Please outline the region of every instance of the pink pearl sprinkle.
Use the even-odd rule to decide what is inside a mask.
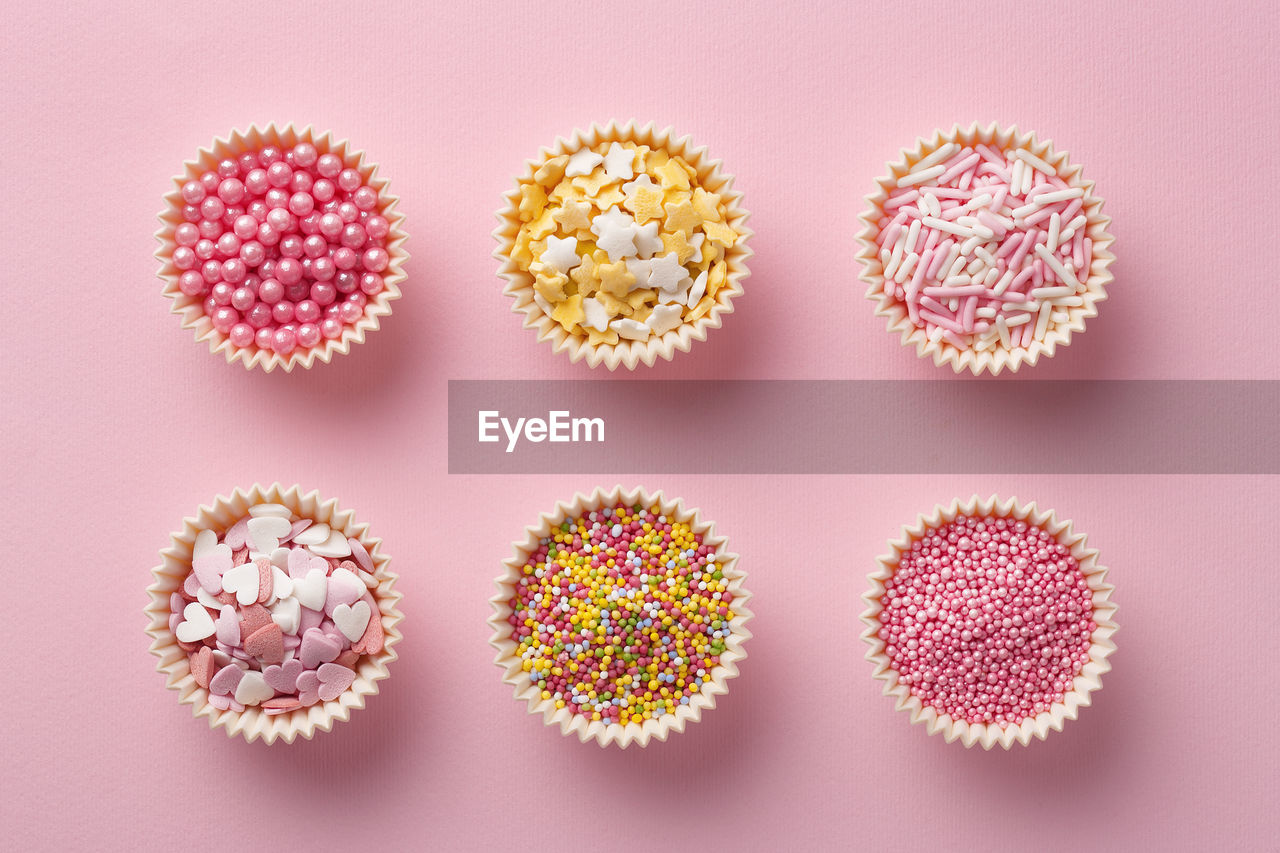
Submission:
[[[215,168],[181,184],[182,220],[175,229],[172,262],[179,272],[178,287],[184,295],[201,301],[213,325],[236,346],[268,349],[283,355],[341,337],[346,328],[364,316],[364,295],[382,291],[382,274],[390,262],[386,247],[391,228],[378,210],[379,192],[366,184],[360,173],[335,154],[318,151],[312,143],[301,143],[286,151],[271,145],[224,159]],[[341,296],[359,295],[360,300],[338,301]]]
[[[1091,589],[1071,551],[1042,529],[1014,519],[959,517],[949,524],[929,529],[904,553],[881,598],[879,635],[898,678],[923,704],[962,721],[1004,726],[1017,724],[1061,701],[1088,658],[1094,628]]]

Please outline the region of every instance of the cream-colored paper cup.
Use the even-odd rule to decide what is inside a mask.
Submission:
[[[1015,373],[1022,364],[1035,365],[1041,357],[1052,357],[1059,346],[1069,345],[1073,333],[1083,333],[1086,320],[1097,316],[1097,303],[1106,299],[1106,288],[1114,278],[1109,269],[1115,258],[1111,251],[1114,239],[1107,229],[1112,219],[1102,213],[1103,200],[1094,193],[1094,183],[1083,179],[1081,166],[1071,164],[1066,151],[1055,151],[1052,141],[1040,141],[1034,133],[1021,133],[1015,125],[1003,130],[996,122],[982,128],[976,122],[963,130],[958,124],[948,132],[937,130],[930,139],[919,138],[914,148],[902,150],[902,158],[886,165],[887,174],[877,179],[877,190],[866,198],[868,209],[859,217],[862,227],[857,238],[862,281],[868,284],[867,298],[876,303],[876,315],[885,317],[889,331],[899,335],[903,346],[914,346],[918,356],[931,358],[935,365],[949,364],[957,374],[965,370],[977,375],[987,371],[996,376],[1005,368]],[[983,351],[959,349],[946,340],[930,341],[924,329],[912,322],[904,304],[884,293],[884,269],[876,242],[884,204],[900,179],[918,162],[951,141],[963,146],[985,144],[1004,149],[1024,149],[1052,165],[1070,188],[1084,189],[1082,213],[1086,216],[1086,234],[1092,242],[1092,258],[1082,295],[1083,305],[1068,308],[1069,320],[1049,326],[1042,340],[1006,348],[999,345]]]
[[[695,147],[690,136],[676,137],[670,127],[658,130],[653,123],[637,126],[634,120],[620,125],[615,120],[603,127],[596,123],[586,130],[576,129],[568,139],[559,136],[551,148],[542,148],[536,158],[528,161],[523,176],[515,181],[514,189],[505,194],[506,205],[496,214],[500,224],[492,233],[498,245],[493,254],[501,264],[499,275],[507,281],[503,292],[514,300],[512,312],[524,315],[524,326],[536,330],[539,340],[550,341],[555,352],[567,352],[573,362],[585,359],[591,368],[603,363],[611,371],[622,365],[633,370],[640,362],[651,367],[658,358],[671,360],[676,351],[688,352],[694,341],[704,341],[709,331],[721,327],[724,317],[734,311],[732,301],[743,292],[742,282],[748,274],[747,259],[753,254],[747,244],[753,232],[744,226],[750,214],[741,206],[741,193],[732,190],[733,176],[722,172],[722,163],[710,157],[705,147]],[[519,267],[511,257],[521,224],[518,208],[521,197],[520,183],[534,181],[534,173],[549,159],[613,141],[634,143],[680,156],[697,171],[698,184],[710,192],[720,194],[727,208],[726,222],[740,235],[726,253],[727,281],[716,294],[715,303],[704,316],[644,341],[621,340],[616,344],[591,345],[586,337],[571,335],[534,301],[534,276]]]
[[[698,508],[686,508],[681,499],[669,499],[660,491],[651,494],[639,487],[627,491],[620,485],[608,491],[598,487],[590,496],[578,492],[570,503],[559,502],[551,512],[542,514],[537,524],[526,528],[524,541],[513,542],[513,555],[504,561],[504,572],[496,581],[498,592],[490,599],[494,612],[488,621],[494,632],[490,642],[497,651],[495,662],[504,672],[503,681],[513,686],[516,699],[526,701],[531,714],[541,714],[546,725],[559,727],[563,735],[575,734],[582,743],[593,739],[603,747],[614,743],[624,748],[633,743],[643,747],[652,739],[665,742],[670,732],[683,732],[687,724],[699,721],[704,710],[714,708],[716,696],[728,692],[728,680],[738,675],[740,662],[747,656],[742,644],[753,635],[744,626],[753,616],[747,605],[751,594],[743,588],[746,575],[737,567],[738,555],[727,551],[727,538],[716,535],[714,523],[702,520]],[[730,621],[731,633],[712,678],[686,705],[678,706],[673,713],[639,723],[608,723],[591,721],[564,708],[557,709],[553,699],[543,699],[536,684],[531,683],[524,669],[508,620],[514,611],[510,606],[526,560],[563,521],[620,503],[630,506],[659,507],[664,515],[689,525],[718,556],[718,562],[734,597],[732,604],[735,615]]]
[[[1107,658],[1115,651],[1116,605],[1109,600],[1114,587],[1106,581],[1107,569],[1098,564],[1098,551],[1087,547],[1085,534],[1074,532],[1071,521],[1060,521],[1052,510],[1042,510],[1033,502],[1023,506],[1016,497],[1003,500],[993,495],[984,500],[975,495],[966,501],[954,500],[947,506],[937,505],[929,517],[920,515],[914,525],[903,527],[900,538],[889,542],[890,553],[878,558],[878,569],[868,577],[872,588],[862,597],[868,606],[860,618],[867,627],[861,636],[871,647],[866,656],[874,665],[874,677],[884,682],[883,693],[895,698],[897,710],[909,712],[912,723],[924,723],[930,734],[941,733],[948,743],[959,739],[967,748],[979,743],[986,750],[997,744],[1008,750],[1015,741],[1026,746],[1033,737],[1044,740],[1050,731],[1061,731],[1066,721],[1076,719],[1080,709],[1091,704],[1091,694],[1101,688],[1101,676],[1112,668]],[[1070,550],[1092,591],[1094,630],[1087,663],[1080,670],[1062,701],[1017,725],[971,724],[924,705],[899,679],[886,652],[886,644],[878,635],[885,585],[895,573],[902,555],[928,530],[948,524],[960,515],[1014,518],[1042,528]]]
[[[398,657],[393,647],[403,638],[398,626],[403,617],[397,606],[403,596],[393,589],[398,576],[389,570],[389,557],[379,551],[381,540],[370,535],[367,524],[355,522],[352,511],[340,510],[336,500],[322,500],[316,491],[303,493],[297,484],[285,490],[277,483],[265,488],[256,484],[246,491],[238,488],[228,496],[217,496],[211,505],[201,505],[194,517],[184,518],[181,531],[171,535],[171,545],[160,552],[162,563],[153,570],[154,581],[147,590],[151,600],[144,610],[150,621],[147,633],[152,639],[150,650],[159,660],[157,670],[165,674],[166,686],[179,692],[180,703],[192,705],[194,716],[207,718],[211,728],[224,728],[228,736],[240,735],[250,742],[260,738],[270,744],[279,739],[291,744],[296,737],[310,739],[316,731],[329,731],[335,722],[347,720],[353,710],[363,708],[367,697],[379,692],[378,682],[388,677],[388,665]],[[222,533],[248,513],[249,507],[263,503],[283,504],[298,516],[326,524],[363,544],[374,564],[377,586],[370,591],[377,603],[385,638],[380,654],[362,656],[353,685],[335,699],[273,716],[254,706],[243,711],[219,710],[208,703],[208,691],[197,685],[189,667],[188,657],[169,628],[170,596],[179,589],[190,572],[193,547],[198,532],[209,528]]]
[[[239,361],[247,368],[259,367],[268,372],[278,367],[288,372],[296,367],[309,368],[317,361],[328,363],[336,354],[346,354],[353,344],[363,343],[366,335],[380,328],[380,318],[392,313],[391,302],[401,297],[400,284],[407,278],[402,266],[409,256],[404,247],[408,235],[403,231],[404,215],[397,210],[398,198],[389,192],[389,181],[377,176],[377,165],[366,161],[364,152],[353,149],[346,140],[334,140],[329,133],[316,134],[310,125],[297,130],[292,123],[278,128],[273,122],[262,129],[253,124],[243,131],[233,129],[226,138],[216,137],[208,148],[200,148],[195,159],[184,162],[183,174],[173,177],[173,189],[165,195],[166,209],[158,215],[162,227],[154,234],[161,245],[154,254],[161,264],[158,275],[164,283],[163,296],[174,301],[170,311],[182,317],[182,327],[192,329],[197,341],[208,341],[211,352],[223,354],[228,363]],[[390,260],[383,274],[384,289],[367,300],[364,315],[354,324],[344,325],[342,336],[335,339],[324,338],[317,345],[283,355],[254,346],[236,347],[225,334],[217,331],[203,309],[203,299],[184,294],[179,287],[180,270],[172,263],[175,230],[183,221],[182,184],[216,168],[219,161],[268,146],[291,148],[300,142],[312,143],[320,154],[336,154],[347,168],[354,168],[378,194],[378,211],[390,225],[386,248]]]

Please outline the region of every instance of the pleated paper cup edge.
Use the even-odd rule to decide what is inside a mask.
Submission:
[[[1053,509],[1042,509],[1033,501],[1024,504],[1016,497],[1002,499],[994,494],[984,499],[975,494],[966,500],[955,498],[948,505],[937,504],[928,517],[921,513],[913,524],[903,526],[898,537],[888,542],[889,553],[877,558],[877,569],[868,576],[869,590],[861,597],[866,607],[860,617],[865,626],[861,637],[870,647],[865,656],[874,665],[873,678],[883,682],[882,693],[895,699],[895,710],[910,712],[911,724],[924,723],[929,734],[942,734],[948,743],[959,739],[967,748],[979,743],[986,750],[998,744],[1008,750],[1015,742],[1027,746],[1034,737],[1044,741],[1051,731],[1059,731],[1092,702],[1092,694],[1102,687],[1101,676],[1112,668],[1108,659],[1116,648],[1113,637],[1118,628],[1114,618],[1118,607],[1110,599],[1115,587],[1106,580],[1108,569],[1098,562],[1099,552],[1087,546],[1087,534],[1076,532],[1071,520],[1060,520]],[[1001,727],[995,724],[970,724],[942,714],[910,695],[908,686],[901,684],[885,650],[886,644],[877,636],[885,583],[892,577],[903,553],[928,530],[951,522],[957,515],[1011,517],[1039,526],[1070,548],[1092,590],[1095,628],[1091,640],[1089,661],[1081,667],[1064,699],[1045,711],[1014,726]]]
[[[552,511],[540,514],[538,523],[525,528],[525,540],[512,542],[512,556],[503,561],[505,572],[494,581],[497,591],[490,601],[494,611],[487,622],[494,631],[489,643],[497,652],[493,662],[504,671],[503,682],[512,686],[517,701],[526,701],[529,714],[541,715],[546,726],[558,726],[563,735],[575,734],[582,743],[593,739],[602,747],[614,744],[624,748],[632,744],[644,747],[653,739],[664,742],[671,732],[682,732],[688,724],[700,720],[703,712],[715,707],[717,696],[728,692],[728,682],[739,675],[739,666],[746,657],[745,643],[752,635],[745,625],[754,615],[747,605],[752,596],[745,588],[746,573],[737,568],[739,555],[728,550],[728,538],[716,534],[714,522],[702,520],[700,509],[685,507],[682,498],[667,498],[661,490],[651,492],[639,486],[628,489],[618,485],[609,490],[599,486],[589,495],[578,491],[570,502],[558,501]],[[678,706],[675,712],[640,723],[609,723],[589,721],[565,708],[557,709],[552,699],[542,699],[535,685],[530,683],[515,652],[519,645],[510,639],[510,601],[526,558],[538,548],[539,540],[560,522],[619,502],[633,507],[637,502],[647,507],[658,504],[665,514],[688,524],[723,558],[726,576],[732,572],[729,589],[734,594],[731,633],[712,679],[686,706]]]
[[[390,192],[390,181],[377,175],[379,165],[367,160],[365,151],[354,149],[348,140],[335,140],[330,132],[316,134],[310,124],[297,128],[292,122],[279,126],[273,122],[261,127],[253,123],[243,130],[234,129],[198,150],[195,158],[183,162],[183,174],[173,176],[171,190],[163,196],[167,206],[157,217],[161,224],[154,236],[160,245],[153,254],[161,264],[156,274],[164,284],[162,295],[173,302],[170,311],[182,318],[181,328],[192,330],[197,342],[207,341],[212,354],[222,354],[228,364],[238,362],[248,369],[260,367],[266,372],[279,368],[288,373],[298,367],[309,370],[316,362],[329,363],[334,356],[347,354],[352,346],[364,342],[366,335],[380,328],[380,319],[393,313],[391,303],[403,296],[400,286],[408,277],[403,268],[410,255],[405,248],[408,236],[403,228],[405,217],[398,209],[400,198]],[[182,221],[181,185],[214,168],[219,160],[230,154],[258,149],[267,144],[289,148],[301,141],[312,142],[321,153],[336,153],[347,167],[356,168],[378,195],[381,214],[387,219],[391,230],[387,237],[388,267],[383,273],[384,289],[368,300],[363,317],[353,325],[344,324],[342,335],[336,339],[324,339],[313,348],[295,350],[286,356],[255,347],[236,347],[226,335],[214,329],[210,318],[203,311],[202,301],[183,294],[177,284],[181,273],[172,263],[175,229]]]
[[[733,299],[744,294],[743,280],[750,274],[746,261],[754,254],[748,243],[754,232],[745,226],[750,214],[741,205],[742,194],[733,189],[734,176],[724,171],[722,161],[711,157],[706,146],[695,146],[690,135],[676,137],[671,126],[657,130],[654,121],[639,127],[634,119],[623,124],[613,120],[603,126],[596,122],[586,129],[576,128],[569,137],[557,137],[552,148],[541,147],[536,158],[526,161],[524,173],[504,195],[505,205],[495,214],[500,224],[491,233],[498,245],[492,256],[500,262],[499,276],[505,280],[503,294],[512,298],[512,312],[523,316],[522,325],[537,332],[539,341],[549,341],[556,353],[567,352],[572,363],[584,360],[593,368],[603,363],[610,372],[621,366],[633,371],[641,362],[650,368],[659,359],[672,360],[676,352],[688,352],[695,341],[704,341],[711,330],[721,327],[724,317],[734,312]],[[721,195],[729,209],[725,219],[740,235],[738,240],[726,250],[727,284],[717,292],[717,301],[708,313],[692,323],[685,323],[660,337],[609,345],[591,345],[585,340],[570,335],[532,300],[532,278],[512,261],[510,254],[521,224],[517,208],[521,182],[532,180],[535,171],[548,159],[602,142],[627,141],[665,150],[683,158],[698,171],[700,185]]]
[[[967,370],[976,376],[989,371],[994,377],[1006,368],[1013,374],[1024,364],[1034,366],[1042,357],[1051,358],[1059,348],[1070,344],[1073,333],[1084,333],[1086,320],[1097,316],[1097,304],[1107,299],[1106,287],[1115,279],[1109,269],[1115,259],[1111,249],[1115,238],[1107,231],[1112,219],[1101,212],[1105,201],[1093,192],[1094,182],[1081,179],[1082,166],[1071,164],[1067,150],[1055,150],[1052,139],[1039,140],[1035,132],[1022,133],[1016,124],[1004,129],[994,121],[984,127],[975,121],[964,129],[957,123],[950,131],[936,130],[931,138],[918,137],[914,149],[902,148],[900,159],[886,164],[886,174],[876,178],[877,190],[864,197],[868,208],[858,217],[862,226],[856,238],[859,250],[856,257],[861,267],[859,279],[867,285],[866,298],[876,303],[875,315],[885,318],[888,332],[899,335],[901,345],[915,348],[918,358],[930,358],[936,366],[949,365],[956,374]],[[911,322],[904,307],[883,293],[883,277],[876,242],[881,206],[898,179],[910,166],[948,142],[1000,142],[1003,147],[1025,148],[1056,166],[1070,187],[1084,189],[1082,212],[1086,215],[1088,235],[1093,242],[1093,255],[1082,306],[1069,308],[1070,320],[1047,331],[1044,341],[1033,341],[1030,347],[994,348],[978,353],[971,349],[960,351],[946,341],[930,342],[923,329]]]
[[[228,495],[217,495],[210,503],[199,505],[195,515],[184,518],[181,531],[170,534],[170,545],[160,552],[161,563],[152,570],[153,581],[147,589],[150,601],[144,610],[150,621],[146,632],[151,638],[150,652],[159,659],[156,670],[165,674],[165,687],[178,691],[180,704],[191,704],[193,717],[206,717],[212,729],[223,728],[229,737],[243,736],[248,743],[260,739],[269,745],[279,739],[291,744],[296,738],[310,739],[317,731],[329,731],[334,723],[348,720],[352,711],[363,708],[367,697],[379,693],[379,682],[389,677],[389,665],[399,658],[394,646],[403,638],[398,626],[404,618],[397,606],[403,596],[393,588],[399,577],[389,569],[390,557],[380,551],[381,540],[368,534],[369,524],[355,521],[354,511],[340,509],[337,499],[322,499],[316,490],[304,493],[298,484],[284,489],[278,482],[266,488],[256,483],[247,490],[237,487]],[[242,712],[218,710],[208,703],[208,691],[196,685],[190,671],[187,653],[180,648],[169,626],[170,598],[189,573],[191,553],[197,532],[210,527],[224,530],[247,513],[248,507],[264,503],[281,503],[296,514],[332,525],[363,544],[373,560],[379,585],[371,591],[381,615],[385,638],[382,652],[362,662],[352,687],[333,700],[271,717],[254,706]]]

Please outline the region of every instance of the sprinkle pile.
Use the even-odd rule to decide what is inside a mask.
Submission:
[[[1070,186],[1051,164],[1025,148],[1002,150],[983,144],[966,147],[950,141],[912,166],[898,181],[883,204],[877,240],[887,298],[905,305],[911,322],[926,331],[931,341],[945,340],[960,350],[1025,347],[1042,340],[1051,329],[1070,320],[1069,309],[1081,305],[1092,262],[1092,240],[1088,237],[1083,188]]]
[[[1070,550],[1044,530],[1013,518],[960,516],[948,524],[927,530],[904,555],[882,594],[879,635],[900,681],[926,706],[968,723],[1015,725],[1061,701],[1087,660],[1094,628],[1091,590]]]
[[[243,711],[246,706],[260,706],[269,716],[337,698],[353,684],[361,656],[379,654],[385,641],[379,609],[370,591],[377,586],[373,561],[362,544],[325,524],[294,517],[288,508],[276,503],[250,506],[249,515],[232,525],[221,537],[209,529],[200,531],[193,546],[192,571],[171,598],[170,628],[187,654],[195,683],[209,691],[208,703],[221,710]]]
[[[555,706],[606,723],[636,723],[673,713],[712,680],[731,631],[733,594],[723,573],[722,559],[687,524],[664,516],[659,507],[617,505],[564,521],[527,559],[511,603],[511,636],[531,680]]]
[[[534,302],[569,334],[587,338],[590,345],[616,345],[620,340],[643,341],[663,335],[710,312],[718,292],[727,282],[726,252],[741,236],[727,223],[728,209],[721,196],[700,186],[697,171],[680,156],[634,143],[613,141],[550,158],[528,179],[521,182],[518,209],[521,225],[510,253],[514,263],[534,277]]]
[[[180,272],[179,287],[185,295],[204,299],[203,308],[216,330],[227,335],[236,347],[255,347],[283,355],[340,337],[345,327],[356,323],[364,314],[367,298],[382,291],[389,258],[386,243],[391,227],[380,211],[379,193],[334,153],[320,153],[313,144],[302,142],[287,150],[271,146],[230,158],[181,187],[183,222],[175,227],[172,261]]]

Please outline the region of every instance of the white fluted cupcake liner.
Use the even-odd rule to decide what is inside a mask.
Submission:
[[[316,490],[304,494],[297,485],[284,489],[277,483],[265,488],[256,484],[246,491],[237,488],[228,496],[217,496],[211,504],[200,506],[195,516],[184,519],[181,531],[171,535],[171,545],[160,552],[162,563],[153,570],[153,582],[147,590],[151,600],[144,610],[149,620],[150,651],[159,659],[157,670],[165,674],[166,686],[178,692],[180,704],[191,704],[194,716],[206,718],[212,728],[224,728],[228,736],[242,736],[250,742],[260,738],[269,744],[279,739],[291,744],[296,737],[311,738],[316,731],[329,731],[335,722],[347,720],[352,711],[365,707],[366,698],[378,692],[378,682],[389,676],[388,665],[398,657],[393,647],[402,639],[398,626],[403,617],[397,606],[402,597],[394,588],[397,576],[388,569],[389,557],[379,551],[381,540],[369,535],[367,524],[355,522],[352,511],[340,510],[336,500],[322,500]],[[197,684],[190,670],[187,652],[180,648],[169,623],[171,594],[178,591],[191,570],[192,551],[198,532],[207,529],[223,532],[248,513],[249,507],[260,504],[283,504],[298,516],[321,522],[360,542],[372,558],[377,586],[370,591],[374,597],[385,636],[383,649],[379,654],[361,657],[353,685],[335,699],[277,715],[269,715],[256,706],[241,711],[219,710],[208,702],[209,692]]]
[[[513,542],[513,555],[504,561],[505,573],[496,579],[498,592],[490,599],[494,612],[487,622],[494,630],[490,643],[498,651],[494,661],[504,672],[503,681],[513,686],[516,699],[527,702],[530,714],[540,714],[547,726],[558,726],[564,735],[576,735],[582,743],[593,739],[603,747],[612,744],[645,746],[653,739],[664,742],[671,732],[683,732],[687,724],[699,721],[704,710],[714,708],[716,696],[727,692],[729,679],[735,678],[746,655],[743,645],[752,635],[744,626],[753,616],[747,605],[751,595],[743,587],[746,575],[737,568],[738,555],[727,551],[728,539],[716,535],[714,523],[702,520],[698,508],[686,508],[680,499],[668,499],[660,490],[651,494],[639,486],[627,491],[620,485],[608,491],[600,487],[589,495],[577,493],[570,503],[558,502],[552,512],[541,514],[538,524],[526,528],[524,541]],[[620,503],[630,506],[659,507],[666,516],[688,524],[720,558],[719,564],[733,594],[731,632],[711,680],[685,705],[677,706],[675,712],[639,723],[608,723],[592,721],[565,708],[556,708],[554,699],[543,699],[537,685],[530,682],[518,652],[518,644],[512,640],[509,619],[513,612],[510,603],[529,555],[537,551],[541,539],[551,534],[564,520]]]
[[[903,527],[900,538],[889,542],[890,553],[878,558],[878,569],[869,576],[871,588],[863,597],[867,607],[860,618],[867,627],[861,636],[871,647],[866,656],[874,665],[874,678],[884,682],[883,693],[895,699],[896,709],[910,714],[912,723],[924,723],[930,734],[942,734],[948,743],[959,739],[967,748],[977,744],[987,750],[998,744],[1008,750],[1014,743],[1029,744],[1033,737],[1044,740],[1050,731],[1061,731],[1066,721],[1077,719],[1080,709],[1092,703],[1091,694],[1101,688],[1101,676],[1111,668],[1108,658],[1116,649],[1113,637],[1118,628],[1114,620],[1117,607],[1110,599],[1114,586],[1106,581],[1107,569],[1098,564],[1098,551],[1087,547],[1086,535],[1075,532],[1070,521],[1060,521],[1052,510],[1042,510],[1033,502],[1023,505],[1016,497],[1003,500],[993,495],[984,500],[975,495],[965,501],[956,498],[948,506],[937,505],[929,518],[921,514],[913,525]],[[900,681],[886,652],[886,643],[878,636],[885,586],[895,573],[902,555],[929,530],[949,523],[959,515],[1014,518],[1042,528],[1070,550],[1092,591],[1094,629],[1087,662],[1080,670],[1062,701],[1017,725],[971,724],[925,705]]]
[[[1106,299],[1106,288],[1114,278],[1109,269],[1115,258],[1110,249],[1115,239],[1107,230],[1112,219],[1102,213],[1103,200],[1093,192],[1094,182],[1083,180],[1081,166],[1070,164],[1067,151],[1055,151],[1052,141],[1038,139],[1035,133],[1021,133],[1015,125],[1004,130],[994,122],[984,128],[975,122],[965,129],[956,124],[950,131],[937,130],[929,139],[919,138],[914,148],[903,149],[900,160],[886,164],[887,174],[878,178],[876,191],[866,197],[868,209],[859,217],[862,227],[857,237],[861,280],[869,285],[865,296],[877,304],[876,315],[885,318],[889,332],[899,335],[903,346],[914,346],[919,357],[932,359],[935,365],[949,364],[957,374],[966,370],[976,375],[986,372],[997,375],[1006,368],[1015,373],[1022,364],[1035,365],[1042,357],[1051,358],[1058,348],[1069,344],[1074,333],[1084,333],[1085,321],[1097,315],[1097,303]],[[1072,188],[1084,189],[1082,213],[1087,217],[1086,234],[1092,241],[1092,259],[1082,295],[1084,305],[1068,308],[1069,319],[1048,329],[1042,341],[1033,341],[1030,346],[998,347],[981,351],[959,349],[946,340],[930,341],[925,330],[912,322],[904,304],[884,294],[884,269],[876,244],[883,205],[899,180],[917,163],[951,141],[964,146],[986,144],[1005,149],[1023,148],[1054,166],[1061,178]]]
[[[245,131],[233,129],[225,138],[217,136],[207,148],[200,148],[195,159],[184,162],[183,174],[173,177],[174,187],[165,197],[166,208],[158,217],[162,225],[155,235],[161,246],[154,252],[161,265],[157,274],[164,283],[163,295],[174,301],[170,311],[181,316],[183,328],[193,329],[196,341],[207,341],[212,353],[224,355],[228,363],[239,361],[247,368],[259,367],[268,372],[278,367],[289,373],[296,367],[309,368],[317,361],[327,364],[335,355],[346,354],[354,344],[362,343],[367,335],[380,327],[380,319],[392,312],[391,302],[401,297],[400,284],[407,278],[402,266],[409,256],[405,248],[407,236],[403,229],[405,217],[397,209],[399,198],[389,193],[389,182],[377,175],[378,165],[366,161],[364,152],[353,149],[346,140],[334,140],[328,132],[316,134],[310,125],[297,129],[292,123],[278,127],[272,123],[263,128],[251,124]],[[339,157],[346,168],[354,168],[378,194],[378,212],[387,219],[391,229],[385,246],[390,260],[382,275],[385,287],[367,300],[364,315],[354,324],[344,325],[341,337],[323,340],[312,348],[299,347],[287,355],[254,346],[237,347],[227,335],[215,329],[204,311],[202,298],[185,295],[178,286],[181,271],[171,261],[176,244],[174,233],[183,220],[182,184],[214,169],[220,160],[271,145],[289,149],[301,141],[313,144],[320,154],[331,153]]]
[[[514,299],[513,312],[524,315],[524,327],[536,330],[539,340],[550,341],[555,352],[567,352],[573,362],[585,359],[592,368],[602,363],[611,371],[622,365],[631,370],[641,363],[651,367],[657,359],[671,360],[677,351],[688,352],[694,342],[705,340],[709,331],[721,327],[724,316],[733,312],[733,299],[743,294],[743,281],[748,274],[746,261],[753,254],[747,243],[753,232],[745,226],[749,213],[741,207],[741,193],[732,190],[733,176],[722,172],[722,162],[710,157],[705,147],[696,147],[690,136],[676,137],[671,127],[657,130],[653,122],[639,127],[634,120],[623,124],[613,121],[604,126],[594,123],[586,130],[578,129],[567,139],[559,136],[551,148],[542,148],[537,158],[527,161],[523,180],[532,181],[535,172],[546,160],[605,142],[631,142],[682,157],[697,173],[700,187],[722,196],[728,210],[726,221],[740,236],[726,252],[727,279],[709,312],[692,323],[687,322],[661,336],[652,336],[644,341],[621,341],[617,344],[592,346],[585,337],[571,335],[534,301],[534,277],[514,263],[510,255],[521,226],[518,209],[520,198],[520,178],[505,196],[506,206],[496,214],[500,224],[492,234],[499,245],[492,255],[502,264],[499,273],[506,281],[504,293]]]

